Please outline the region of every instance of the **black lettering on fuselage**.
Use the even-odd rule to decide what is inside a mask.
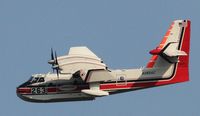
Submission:
[[[146,72],[142,72],[142,75],[148,75],[155,74],[157,72],[155,71],[144,71]]]

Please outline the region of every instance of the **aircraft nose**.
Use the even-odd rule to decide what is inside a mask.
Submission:
[[[29,94],[31,94],[31,88],[25,87],[17,87],[16,89],[16,93],[18,97],[25,101],[29,101],[29,98],[26,96]]]
[[[18,95],[29,94],[31,93],[31,88],[27,86],[31,83],[29,82],[28,81],[20,85],[16,88],[16,92]]]

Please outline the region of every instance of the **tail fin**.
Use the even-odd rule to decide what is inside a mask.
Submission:
[[[173,76],[172,74],[173,79],[169,82],[169,81],[165,84],[169,83],[173,83],[187,81],[189,80],[189,66],[190,46],[190,23],[192,23],[188,20],[177,20],[173,22],[172,23],[169,28],[161,42],[156,49],[150,51],[150,55],[151,53],[153,55],[147,65],[146,68],[152,68],[169,67],[173,65]]]

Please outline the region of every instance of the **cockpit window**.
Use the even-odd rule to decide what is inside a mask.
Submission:
[[[32,77],[30,80],[30,82],[31,84],[39,82],[44,82],[44,80],[45,82],[44,77]]]
[[[32,83],[36,83],[39,79],[39,77],[36,77],[32,79],[31,82]]]
[[[40,77],[38,82],[44,82],[45,81],[43,77]]]

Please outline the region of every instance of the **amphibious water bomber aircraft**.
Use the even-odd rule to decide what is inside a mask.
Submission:
[[[40,74],[36,74],[32,75],[30,79],[24,83],[17,87],[17,96],[26,101],[33,102],[57,102],[70,101],[89,100],[93,100],[97,97],[101,97],[124,92],[131,91],[153,87],[189,81],[189,66],[190,44],[190,20],[176,20],[173,21],[162,40],[160,44],[154,49],[149,52],[152,56],[150,60],[147,64],[145,68],[131,69],[125,69],[113,70],[109,69],[103,61],[96,55],[86,47],[71,47],[68,54],[63,56],[57,57],[57,54],[51,50],[51,59],[48,63],[52,65],[53,71],[55,73]]]

